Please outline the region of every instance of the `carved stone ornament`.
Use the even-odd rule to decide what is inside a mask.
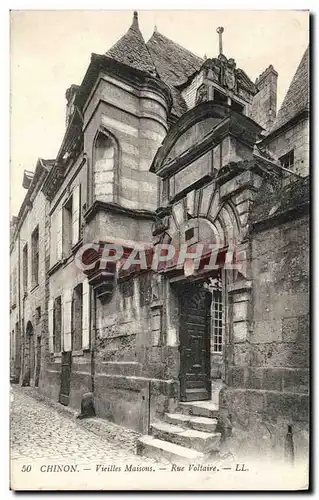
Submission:
[[[197,90],[196,97],[196,105],[204,101],[208,100],[208,88],[206,84],[202,84]]]
[[[236,77],[235,72],[236,64],[234,60],[235,59],[229,59],[225,65],[224,68],[224,85],[230,90],[235,90],[236,82]]]

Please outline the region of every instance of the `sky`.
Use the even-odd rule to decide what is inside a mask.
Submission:
[[[89,65],[91,53],[103,54],[126,32],[132,21],[133,11],[81,10],[66,11],[59,10],[43,11],[11,10],[10,33],[11,118],[10,123],[10,211],[12,216],[17,214],[26,192],[22,187],[23,170],[34,170],[38,158],[52,159],[56,157],[65,131],[65,91],[72,84],[80,84]],[[146,42],[150,38],[156,25],[159,32],[200,56],[214,57],[218,56],[218,35],[215,30],[219,26],[224,26],[223,51],[228,58],[233,57],[238,65],[254,81],[265,68],[272,64],[278,73],[278,108],[281,103],[308,43],[308,12],[292,10],[270,11],[226,10],[177,11],[141,10],[139,14],[139,25]]]

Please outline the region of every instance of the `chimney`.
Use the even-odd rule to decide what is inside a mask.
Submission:
[[[250,117],[269,132],[276,118],[277,98],[277,82],[278,74],[271,64],[267,69],[263,71],[255,81],[258,91],[256,95],[254,96],[251,108]]]
[[[69,123],[74,111],[74,101],[78,91],[79,87],[78,85],[72,84],[67,90],[65,94],[66,100],[67,100],[66,111],[66,128],[69,124]]]

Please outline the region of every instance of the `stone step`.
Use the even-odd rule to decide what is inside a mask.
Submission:
[[[186,462],[194,460],[201,460],[205,458],[204,454],[200,452],[169,442],[161,440],[149,435],[144,435],[137,440],[137,454],[149,457],[155,459],[159,461],[164,458],[171,462]]]
[[[188,389],[184,392],[186,392],[186,401],[190,402],[195,401],[201,401],[208,397],[208,391],[204,388],[194,388],[192,389]]]
[[[191,448],[202,453],[207,454],[214,452],[219,451],[221,433],[211,433],[190,429],[186,429],[183,427],[177,425],[173,425],[165,422],[159,422],[151,425],[151,433],[155,438],[173,443],[187,448]]]
[[[190,415],[186,415],[179,413],[166,413],[164,417],[165,422],[172,424],[178,425],[182,427],[189,428],[205,432],[215,432],[217,424],[217,419],[210,418],[204,417],[198,417]]]
[[[188,415],[211,418],[217,418],[219,409],[218,405],[210,400],[205,401],[191,402],[180,402],[177,411],[183,414]]]

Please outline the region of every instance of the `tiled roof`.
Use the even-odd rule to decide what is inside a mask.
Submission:
[[[199,70],[204,61],[204,60],[158,32],[154,31],[153,35],[146,44],[154,62],[159,76],[167,83],[169,83],[175,86],[182,84],[195,72]]]
[[[288,122],[301,112],[309,108],[309,46],[304,54],[293,78],[290,85],[281,107],[277,115],[276,119],[270,132],[276,130]]]
[[[154,63],[144,40],[138,24],[138,16],[135,11],[132,24],[128,30],[106,53],[106,55],[122,63],[155,76],[156,75],[156,71]]]

